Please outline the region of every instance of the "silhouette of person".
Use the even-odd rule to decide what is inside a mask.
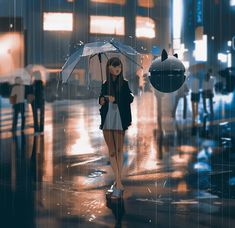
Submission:
[[[23,131],[25,127],[25,105],[24,101],[25,97],[25,86],[24,86],[21,78],[20,77],[16,77],[15,80],[15,84],[12,89],[10,97],[14,99],[13,106],[13,117],[12,130],[13,134],[15,134],[17,126],[19,112],[21,115],[21,131]],[[16,98],[13,98],[14,97]]]
[[[119,58],[115,57],[109,59],[106,66],[106,76],[107,80],[103,84],[101,89],[101,93],[99,99],[101,119],[100,129],[102,129],[105,141],[108,147],[109,154],[109,158],[115,177],[115,181],[112,187],[113,189],[112,197],[117,198],[121,197],[124,189],[122,182],[123,153],[123,148],[125,132],[131,124],[132,119],[131,114],[131,110],[130,105],[133,101],[134,97],[132,93],[129,88],[128,83],[123,77],[123,67],[122,63]]]
[[[35,79],[32,85],[32,92],[34,96],[34,99],[32,103],[31,102],[33,113],[34,125],[34,129],[35,133],[39,133],[37,132],[43,133],[44,129],[44,121],[45,103],[45,88],[43,84],[43,82],[41,78],[41,74],[39,71],[35,71],[34,74],[34,79]],[[40,113],[40,117],[38,122],[38,120],[38,110]]]
[[[186,83],[185,83],[177,90],[175,98],[175,103],[173,108],[172,117],[175,118],[176,114],[177,107],[179,102],[180,98],[183,98],[183,118],[186,119],[187,113],[187,100],[188,88]]]
[[[199,79],[197,75],[191,75],[189,85],[191,92],[191,98],[192,112],[192,116],[193,122],[195,122],[197,117],[198,117],[198,104],[200,100],[200,94]]]
[[[214,93],[213,95],[214,83],[214,79],[211,75],[212,73],[212,69],[209,69],[205,76],[205,77],[202,84],[202,88],[203,92],[202,91],[203,101],[204,112],[207,113],[207,102],[206,104],[207,99],[209,99],[210,109],[210,114],[212,115],[214,114],[213,105],[213,99]]]

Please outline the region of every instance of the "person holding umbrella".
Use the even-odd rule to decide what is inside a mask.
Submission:
[[[33,114],[34,124],[34,128],[35,134],[39,134],[37,133],[43,134],[44,130],[44,122],[45,104],[45,87],[42,80],[40,71],[36,71],[33,73],[34,77],[34,81],[32,85],[32,92],[33,98],[31,102]],[[38,118],[38,111],[40,111],[40,117],[38,121]]]
[[[202,83],[202,89],[203,105],[205,114],[209,113],[208,112],[207,109],[207,105],[206,100],[209,99],[210,109],[210,113],[213,117],[214,113],[213,106],[213,101],[214,93],[213,94],[214,87],[214,78],[210,75],[212,75],[212,69],[209,69],[206,74],[204,79]]]
[[[117,198],[121,197],[124,189],[122,182],[123,149],[125,132],[131,124],[132,119],[131,114],[131,109],[130,105],[133,101],[134,97],[132,93],[129,88],[128,82],[124,80],[123,73],[123,67],[122,63],[119,58],[115,57],[109,59],[106,66],[106,81],[102,85],[101,92],[99,98],[101,121],[100,129],[104,130],[103,131],[104,138],[108,148],[110,161],[115,177],[115,181],[112,187],[113,192],[111,198]]]

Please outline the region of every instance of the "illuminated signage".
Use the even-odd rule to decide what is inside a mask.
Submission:
[[[198,25],[202,25],[203,23],[203,4],[202,0],[197,0],[196,3],[196,24]]]

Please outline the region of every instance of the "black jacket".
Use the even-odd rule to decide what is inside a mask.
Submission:
[[[123,130],[126,130],[131,124],[132,120],[130,103],[132,103],[134,98],[133,94],[132,93],[129,88],[128,82],[125,79],[119,93],[115,95],[115,103],[117,103],[119,110],[122,124]],[[102,105],[100,109],[101,121],[100,129],[103,129],[103,127],[108,110],[108,102],[106,101],[104,105]],[[107,81],[105,82],[104,82],[101,89],[101,93],[99,99],[99,104],[100,102],[100,98],[106,96],[104,95],[108,95],[108,85]]]

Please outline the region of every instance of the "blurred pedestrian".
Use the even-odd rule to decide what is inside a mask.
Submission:
[[[191,91],[191,98],[192,112],[192,116],[193,114],[192,119],[194,123],[198,117],[198,106],[200,99],[200,91],[199,80],[198,75],[195,74],[194,76],[194,74],[190,76],[189,81],[189,87]]]
[[[115,176],[115,181],[111,188],[112,188],[113,192],[111,197],[116,198],[121,197],[124,189],[122,182],[123,153],[123,149],[125,132],[131,124],[132,119],[131,114],[131,110],[130,105],[133,101],[134,97],[132,93],[129,88],[128,82],[123,78],[123,67],[122,63],[119,58],[114,57],[109,59],[106,66],[106,76],[107,80],[103,84],[101,89],[101,93],[99,99],[101,119],[101,123],[100,127],[103,131],[104,138],[106,143],[108,147],[109,155],[110,162]]]
[[[43,133],[44,131],[44,121],[45,103],[45,87],[43,82],[41,78],[41,74],[39,71],[35,71],[33,74],[34,76],[34,80],[32,86],[32,94],[34,95],[34,99],[33,100],[31,103],[33,112],[34,126],[34,130],[36,134],[39,133]],[[39,117],[39,121],[38,118],[38,111],[40,112]]]
[[[204,78],[202,85],[202,89],[203,103],[204,111],[206,114],[208,113],[207,108],[207,104],[206,102],[208,98],[209,100],[210,110],[210,114],[212,115],[214,114],[213,105],[213,100],[214,92],[213,94],[214,86],[214,79],[211,75],[212,73],[212,69],[209,69]]]
[[[13,118],[12,129],[13,135],[16,131],[18,119],[18,115],[20,112],[21,116],[21,131],[23,131],[25,127],[25,105],[24,101],[25,97],[25,87],[23,84],[21,77],[16,77],[15,79],[15,83],[11,91],[10,97],[10,101],[13,106]]]
[[[189,90],[186,83],[184,83],[176,92],[175,97],[175,101],[172,113],[172,117],[175,118],[176,116],[176,112],[178,104],[180,99],[183,98],[183,119],[186,119],[187,115],[187,97]]]

